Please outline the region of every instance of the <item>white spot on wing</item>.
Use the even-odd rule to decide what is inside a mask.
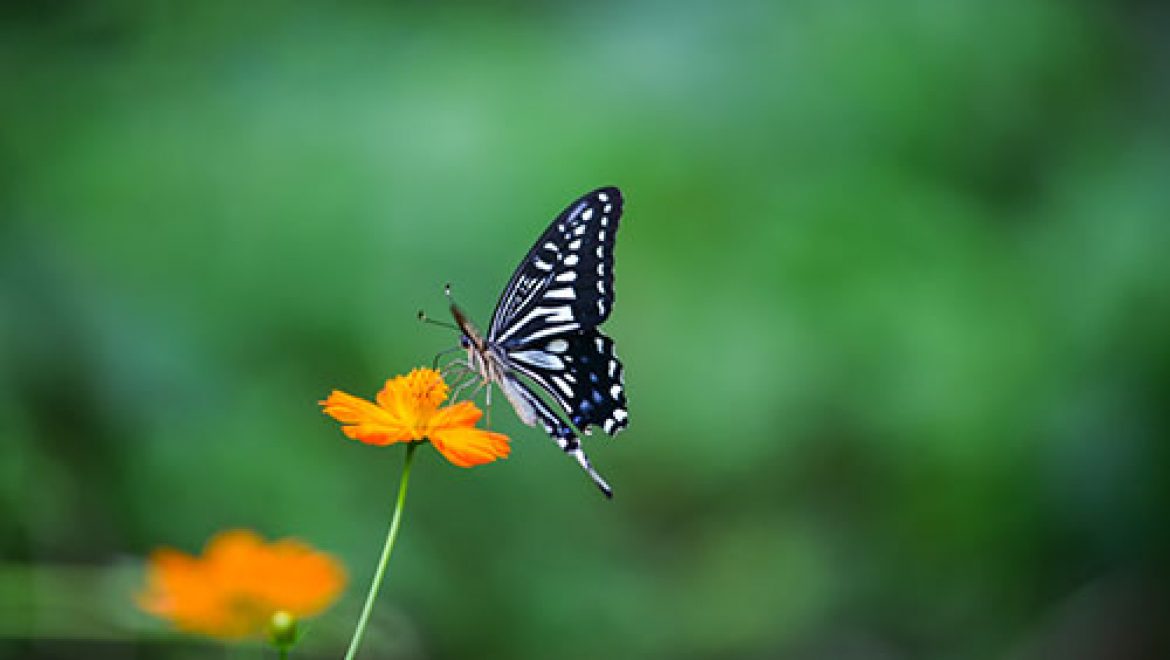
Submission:
[[[556,339],[547,343],[546,349],[554,353],[564,353],[568,348],[568,342],[563,339]]]
[[[575,293],[573,289],[569,287],[557,289],[552,289],[546,292],[544,296],[551,299],[574,300],[576,299]]]
[[[611,387],[610,394],[612,398],[617,399],[621,394],[623,389],[621,385],[616,384]]]
[[[588,208],[582,213],[581,217],[583,221],[587,222],[592,219],[593,213],[593,208]]]
[[[572,282],[576,280],[577,276],[576,271],[566,271],[566,272],[559,274],[555,277],[556,281],[561,282]]]
[[[628,414],[627,410],[619,408],[613,411],[613,418],[618,422],[623,422],[628,418]]]
[[[564,324],[564,325],[549,327],[528,335],[525,339],[528,343],[551,335],[556,335],[577,330],[581,325],[575,322]],[[571,355],[565,355],[565,362],[573,362]]]
[[[562,378],[558,376],[552,376],[551,379],[558,388],[563,392],[566,397],[572,397],[573,391],[567,382]]]
[[[566,322],[573,322],[574,318],[571,307],[566,305],[552,308],[537,308],[537,310],[545,310],[548,316],[547,323]]]
[[[577,254],[571,254],[564,258],[563,263],[568,266],[575,266],[579,262],[579,258]]]
[[[549,369],[560,370],[564,368],[564,362],[558,357],[540,350],[527,350],[523,351],[511,352],[507,355],[513,359],[534,366]]]
[[[595,337],[595,344],[597,348],[598,352],[605,352],[605,345],[604,340],[600,337]]]
[[[547,316],[546,323],[551,324],[564,322],[572,325],[571,329],[576,329],[577,325],[573,316],[571,307],[566,305],[555,307],[537,307],[531,310],[520,320],[509,327],[496,341],[502,343],[519,330],[527,325],[539,316]],[[528,336],[526,341],[549,334],[547,327],[545,330]]]
[[[580,249],[582,243],[582,239],[575,239],[568,245],[569,249],[575,251]]]
[[[607,194],[603,192],[598,194],[598,200],[604,203],[608,202],[609,198]]]

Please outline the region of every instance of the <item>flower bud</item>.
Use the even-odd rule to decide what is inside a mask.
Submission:
[[[298,635],[297,619],[287,611],[281,610],[273,614],[270,623],[269,630],[272,643],[278,648],[286,649],[291,647],[296,643]]]

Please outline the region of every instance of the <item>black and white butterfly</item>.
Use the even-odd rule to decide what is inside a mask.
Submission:
[[[591,464],[580,443],[577,431],[588,434],[595,425],[611,436],[628,426],[628,415],[623,366],[614,353],[614,342],[597,328],[609,317],[614,303],[614,245],[623,205],[622,195],[616,187],[603,187],[584,195],[568,206],[547,228],[516,269],[498,301],[486,336],[480,333],[453,302],[450,308],[461,333],[461,346],[467,350],[467,361],[459,363],[488,388],[487,399],[490,406],[490,383],[498,385],[523,423],[533,427],[538,421],[553,440],[583,468],[607,497],[613,496],[609,486]],[[543,391],[552,403],[548,403],[535,390]]]

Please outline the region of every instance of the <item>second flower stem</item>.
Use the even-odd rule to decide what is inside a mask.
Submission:
[[[404,465],[397,499],[383,550],[369,589],[365,603],[346,654],[344,660],[354,660],[363,637],[376,599],[385,574],[398,532],[403,511],[414,454],[419,442],[410,442],[407,446]]]

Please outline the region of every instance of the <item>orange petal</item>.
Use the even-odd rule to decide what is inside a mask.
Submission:
[[[137,603],[147,612],[171,621],[179,630],[230,639],[242,637],[251,632],[224,604],[226,598],[224,585],[210,574],[205,560],[172,550],[160,550],[152,554],[148,565],[146,590],[138,596]]]
[[[473,401],[463,401],[438,410],[431,418],[428,430],[432,431],[436,429],[459,427],[473,427],[479,420],[483,414]]]
[[[280,603],[280,609],[287,611],[297,617],[306,617],[316,615],[325,609],[338,597],[346,582],[346,575],[342,566],[326,554],[314,551],[311,547],[295,539],[283,539],[268,546],[266,560],[257,572],[257,593],[264,602]]]
[[[471,467],[491,462],[499,458],[506,458],[509,454],[510,450],[508,437],[502,434],[463,426],[451,426],[435,429],[431,432],[430,439],[435,448],[451,463],[460,467]]]
[[[152,555],[148,564],[147,588],[138,598],[139,605],[146,611],[171,621],[180,630],[204,634],[224,639],[234,639],[265,634],[275,612],[284,610],[299,618],[321,613],[338,597],[346,579],[344,569],[331,557],[293,539],[287,539],[269,544],[253,532],[239,530],[221,533],[207,543],[202,557],[194,557],[172,550],[159,550]]]
[[[190,602],[192,598],[191,591],[202,591],[203,582],[196,559],[179,551],[167,548],[153,551],[148,561],[147,580],[147,588],[137,596],[137,602],[142,609],[155,615],[165,617],[170,616],[181,602]],[[176,597],[183,593],[183,598]]]
[[[324,412],[346,425],[342,430],[349,437],[369,444],[384,445],[419,438],[413,434],[409,424],[390,412],[368,401],[335,389],[326,400],[320,402]]]

